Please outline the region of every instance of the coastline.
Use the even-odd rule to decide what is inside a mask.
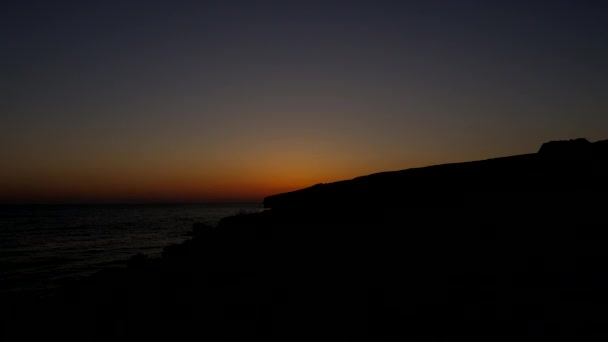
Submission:
[[[116,337],[200,336],[215,339],[237,339],[256,337],[277,340],[327,337],[388,339],[421,336],[431,339],[466,337],[475,339],[506,340],[524,337],[608,336],[602,311],[607,304],[608,273],[606,269],[608,233],[598,225],[604,218],[603,202],[595,200],[608,186],[603,180],[608,168],[607,158],[603,155],[554,157],[537,156],[506,171],[524,166],[525,172],[513,174],[504,187],[504,163],[493,169],[486,164],[467,164],[481,169],[486,177],[464,183],[469,191],[453,193],[455,188],[442,188],[444,192],[432,192],[432,199],[412,190],[386,205],[392,193],[385,190],[383,199],[342,203],[320,198],[314,210],[295,205],[282,205],[262,212],[237,215],[222,219],[217,227],[194,225],[192,238],[178,245],[166,246],[160,259],[133,257],[127,268],[100,273],[38,304],[15,303],[15,310],[3,308],[2,331],[77,337],[95,336]],[[44,329],[28,330],[33,325]]]

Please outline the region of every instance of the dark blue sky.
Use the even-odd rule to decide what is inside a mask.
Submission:
[[[2,198],[8,201],[21,198],[68,199],[180,198],[203,199],[259,198],[269,193],[386,170],[533,152],[545,141],[585,137],[592,141],[608,138],[608,2],[598,1],[223,1],[5,1],[0,7],[0,80],[1,100],[0,150]]]

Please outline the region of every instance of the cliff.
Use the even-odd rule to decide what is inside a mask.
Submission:
[[[475,202],[496,197],[497,193],[502,198],[512,195],[532,200],[560,198],[567,193],[576,197],[583,189],[590,188],[594,189],[605,188],[606,184],[604,180],[608,164],[608,140],[591,143],[584,138],[567,141],[554,141],[543,144],[538,153],[461,163],[439,165],[398,171],[378,173],[349,180],[326,184],[319,184],[300,190],[266,197],[263,204],[267,208],[294,208],[305,206],[317,208],[330,207],[392,207],[437,205],[443,203],[458,203],[469,201]]]

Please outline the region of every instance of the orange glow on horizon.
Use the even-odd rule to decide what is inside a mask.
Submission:
[[[362,140],[350,145],[337,141],[330,143],[308,137],[300,138],[281,138],[272,144],[250,145],[233,141],[225,146],[210,149],[203,144],[180,145],[159,147],[149,146],[142,150],[108,150],[96,154],[77,145],[61,154],[37,156],[24,154],[15,154],[12,159],[18,161],[13,168],[0,169],[0,199],[3,203],[18,202],[238,202],[261,203],[266,196],[297,190],[318,184],[350,179],[372,173],[438,164],[428,158],[446,161],[463,161],[457,154],[442,158],[414,150],[402,150],[399,146],[371,147]],[[401,154],[410,157],[395,157]]]
[[[66,177],[42,179],[36,182],[25,180],[5,185],[0,193],[0,201],[8,202],[112,202],[242,202],[261,203],[266,196],[295,190],[311,186],[328,180],[321,177],[294,176],[290,175],[281,176],[272,172],[265,176],[244,173],[241,177],[227,173],[222,177],[198,177],[194,175],[179,174],[175,176],[167,175],[160,177],[150,175],[137,177],[130,175],[125,175],[121,177],[81,175],[80,177]]]

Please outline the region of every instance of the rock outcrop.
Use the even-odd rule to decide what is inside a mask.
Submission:
[[[546,154],[552,154],[557,155],[564,154],[587,153],[591,148],[591,143],[587,139],[581,138],[576,139],[555,141],[551,141],[543,144],[537,153]]]

